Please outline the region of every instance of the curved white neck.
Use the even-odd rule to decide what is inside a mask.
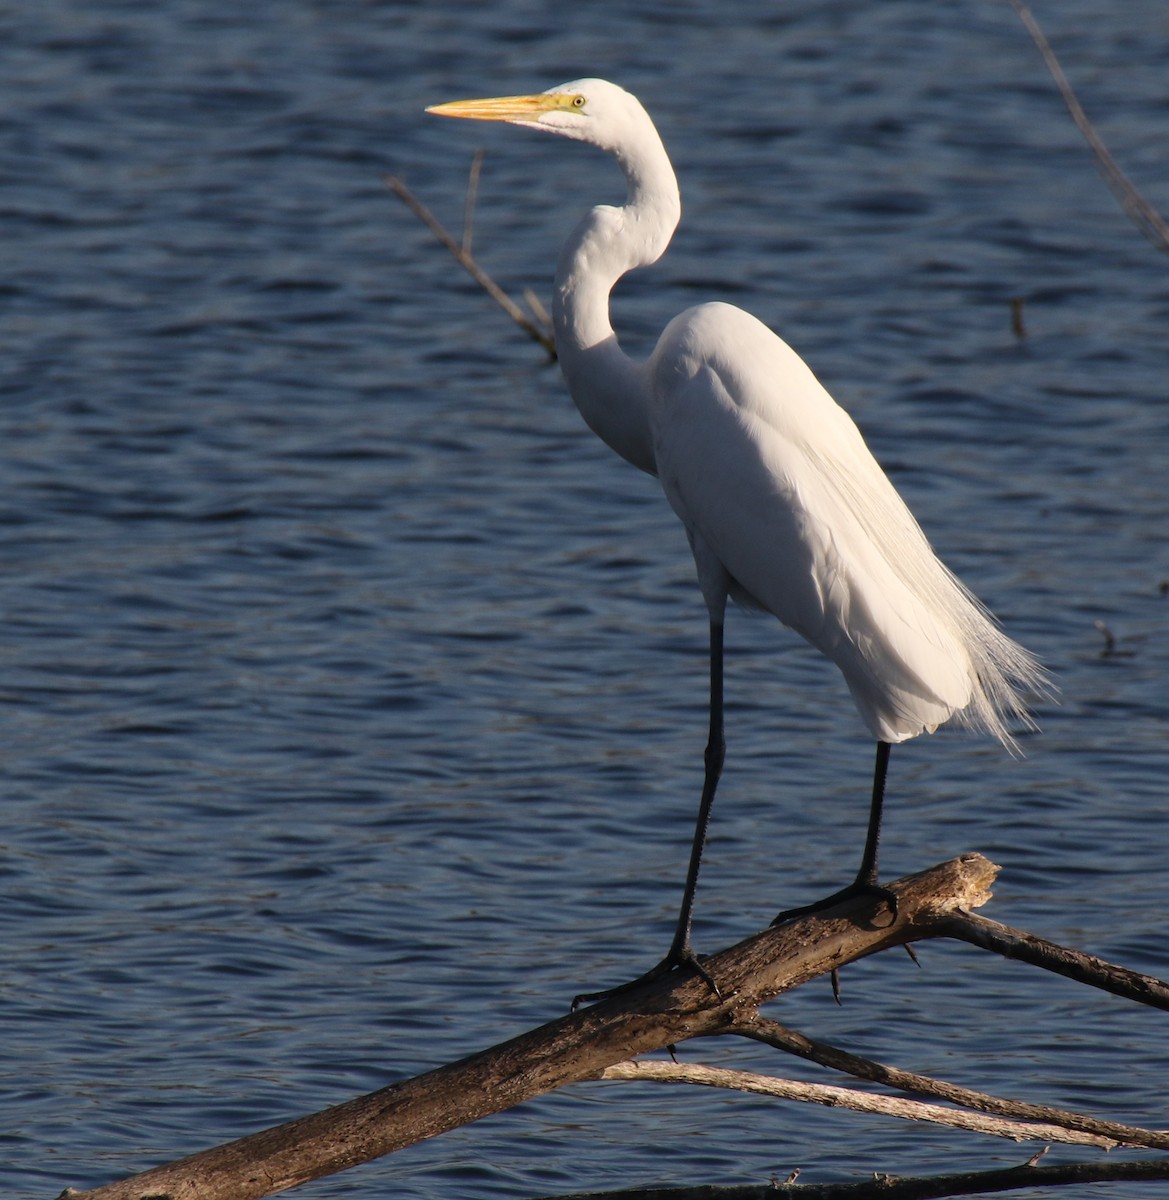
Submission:
[[[637,155],[622,154],[617,156],[629,186],[625,207],[597,207],[587,214],[563,248],[556,274],[553,297],[553,317],[558,357],[572,397],[589,427],[622,457],[644,471],[655,473],[649,411],[649,386],[644,364],[630,359],[619,346],[609,317],[610,291],[624,273],[657,260],[666,249],[680,217],[680,201],[675,175],[662,143],[650,125],[651,137],[640,139]]]

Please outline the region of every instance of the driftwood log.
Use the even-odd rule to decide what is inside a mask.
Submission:
[[[551,1022],[487,1050],[359,1098],[93,1190],[62,1193],[71,1200],[254,1200],[377,1158],[572,1083],[609,1078],[667,1079],[782,1093],[786,1085],[805,1091],[799,1098],[827,1104],[881,1104],[898,1115],[945,1122],[1013,1138],[1070,1141],[1104,1147],[1122,1145],[1169,1149],[1169,1132],[1141,1129],[985,1095],[852,1056],[788,1030],[758,1013],[763,1002],[858,959],[897,946],[937,937],[958,938],[1162,1009],[1169,1009],[1169,985],[985,920],[970,911],[986,902],[998,868],[979,854],[968,854],[893,883],[898,916],[867,899],[846,902],[827,912],[769,928],[703,961],[719,992],[696,974],[677,972]],[[630,1060],[696,1037],[734,1034],[745,1036],[849,1073],[970,1110],[957,1115],[954,1108],[833,1088],[829,1090],[737,1072],[714,1072],[664,1061]]]

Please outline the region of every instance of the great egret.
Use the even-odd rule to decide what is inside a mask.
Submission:
[[[723,625],[728,597],[773,614],[838,665],[877,748],[868,830],[860,869],[852,884],[808,909],[820,909],[856,892],[890,896],[878,885],[878,850],[889,747],[954,720],[988,732],[1013,749],[1009,721],[1029,723],[1023,696],[1044,689],[1044,676],[1032,655],[1002,634],[982,605],[936,557],[914,518],[869,451],[857,428],[788,345],[750,314],[721,302],[688,308],[668,324],[648,360],[633,360],[619,346],[609,316],[609,294],[621,276],[662,256],[680,219],[680,195],[670,160],[648,114],[636,98],[611,82],[583,78],[535,95],[459,101],[427,109],[442,116],[507,122],[589,143],[613,155],[628,181],[624,207],[596,206],[583,218],[561,252],[554,283],[553,316],[558,357],[572,398],[591,429],[626,461],[657,478],[687,534],[710,617],[710,704],[704,783],[678,924],[667,956],[635,983],[685,964],[706,975],[691,946],[692,909],[705,836],[723,761]]]

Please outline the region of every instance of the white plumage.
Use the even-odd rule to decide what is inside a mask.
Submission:
[[[509,121],[590,143],[614,155],[629,184],[625,206],[592,208],[566,242],[556,272],[553,311],[557,349],[569,391],[589,426],[626,461],[656,476],[687,532],[711,621],[711,722],[706,777],[682,911],[671,951],[651,975],[683,962],[698,966],[690,947],[691,908],[707,822],[722,762],[722,627],[728,597],[770,612],[837,664],[878,749],[868,841],[857,882],[823,903],[859,890],[877,891],[877,849],[888,747],[952,720],[986,731],[1012,749],[1011,722],[1027,723],[1025,695],[1045,688],[1043,674],[1032,656],[1004,635],[978,601],[937,558],[910,512],[869,451],[855,425],[791,348],[753,316],[728,304],[712,303],[690,308],[669,322],[648,360],[634,361],[621,351],[609,319],[609,293],[623,273],[661,257],[681,217],[679,195],[672,167],[651,119],[633,96],[605,80],[581,79],[533,96],[458,102],[430,109],[443,115]]]
[[[711,304],[688,310],[669,324],[651,360],[654,459],[662,487],[690,536],[708,605],[719,611],[722,588],[779,618],[839,665],[866,726],[879,741],[901,742],[956,717],[1013,744],[1004,722],[1025,716],[1016,688],[1035,670],[1029,656],[1001,633],[979,603],[940,562],[903,501],[871,455],[852,419],[837,405],[794,351],[750,315],[728,305]]]

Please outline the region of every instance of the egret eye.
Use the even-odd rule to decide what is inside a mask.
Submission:
[[[574,108],[579,109],[583,108],[587,102],[586,97],[582,94],[577,94],[572,99],[571,103]]]

